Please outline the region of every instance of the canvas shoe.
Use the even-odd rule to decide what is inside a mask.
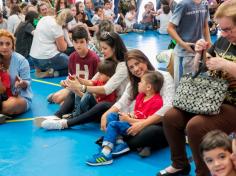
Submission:
[[[13,118],[4,114],[0,114],[0,124],[2,124],[6,122],[6,120],[9,120]]]
[[[54,116],[42,116],[34,118],[33,122],[35,126],[40,127],[42,127],[42,122],[49,119],[52,119],[57,120],[55,119],[59,120],[60,118],[56,116],[52,115]]]
[[[91,166],[107,165],[112,163],[113,162],[112,155],[110,154],[107,156],[106,157],[103,153],[99,153],[94,155],[92,157],[86,161],[86,165],[87,164]]]
[[[67,123],[67,120],[63,119],[58,120],[56,119],[57,120],[53,119],[49,119],[42,122],[42,128],[46,129],[47,130],[60,130],[65,128],[65,124]]]
[[[0,124],[1,124],[5,123],[6,119],[4,114],[0,114]]]
[[[126,153],[130,151],[130,150],[129,146],[125,143],[120,143],[116,145],[115,145],[114,149],[112,151],[112,156],[118,156]]]

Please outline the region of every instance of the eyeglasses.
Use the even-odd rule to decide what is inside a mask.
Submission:
[[[236,27],[234,26],[225,28],[221,28],[218,24],[217,26],[218,30],[225,33],[232,33],[232,30]]]

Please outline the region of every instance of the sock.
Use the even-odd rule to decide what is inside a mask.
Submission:
[[[116,141],[116,144],[119,144],[124,143],[124,142],[122,138],[118,138]]]
[[[123,137],[120,135],[118,135],[116,140],[116,144],[119,144],[124,143]]]
[[[111,153],[111,149],[110,149],[106,147],[104,147],[101,152],[106,156],[107,156]]]

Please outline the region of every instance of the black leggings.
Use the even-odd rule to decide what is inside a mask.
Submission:
[[[70,119],[68,119],[67,123],[68,127],[76,125],[83,124],[95,121],[100,122],[101,117],[113,104],[114,103],[106,102],[100,102],[98,103],[88,111],[81,114]],[[75,94],[72,92],[71,91],[65,99],[64,102],[60,108],[55,114],[57,117],[62,118],[62,115],[70,113],[74,110],[75,102]]]
[[[67,120],[67,124],[69,128],[70,127],[76,125],[83,124],[96,121],[99,122],[100,122],[101,118],[101,116],[114,104],[110,102],[99,102],[88,111],[84,113]]]
[[[55,117],[56,116],[60,118],[62,118],[62,115],[70,113],[74,110],[75,100],[75,94],[72,92],[71,91],[65,99],[64,102],[60,107],[60,109],[55,113]]]
[[[129,146],[132,150],[136,150],[137,148],[150,147],[153,149],[160,149],[165,147],[169,145],[168,144],[165,137],[162,125],[160,124],[156,125],[152,125],[148,126],[141,131],[135,136],[129,136],[125,137],[125,140]]]

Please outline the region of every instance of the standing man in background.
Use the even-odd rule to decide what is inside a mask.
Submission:
[[[208,4],[206,0],[183,0],[177,4],[174,11],[171,19],[168,25],[168,32],[173,39],[178,43],[175,48],[174,69],[174,75],[175,87],[177,87],[180,79],[182,75],[193,71],[192,66],[193,68],[193,59],[195,55],[194,50],[194,45],[196,41],[202,38],[211,43],[209,30],[208,25],[209,13]]]

